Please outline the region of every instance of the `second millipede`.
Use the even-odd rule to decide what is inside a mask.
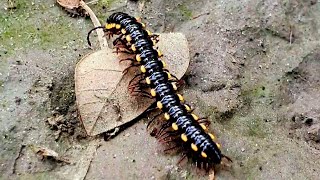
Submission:
[[[178,80],[165,69],[166,63],[161,59],[162,55],[160,51],[156,50],[154,47],[157,41],[156,36],[149,31],[145,29],[145,25],[135,18],[125,13],[117,12],[108,17],[106,26],[97,27],[91,30],[88,35],[88,42],[90,46],[89,36],[92,31],[99,28],[103,28],[104,32],[110,36],[115,35],[120,35],[113,43],[117,47],[124,47],[131,53],[135,55],[133,59],[128,59],[132,61],[132,66],[140,66],[140,71],[141,71],[139,84],[146,84],[150,90],[149,94],[139,90],[145,96],[150,96],[156,99],[156,105],[163,115],[165,121],[161,128],[161,132],[166,129],[170,130],[169,136],[173,136],[175,140],[180,142],[185,151],[185,155],[193,160],[200,167],[207,169],[211,169],[214,165],[221,164],[223,157],[230,161],[232,160],[220,151],[221,145],[216,142],[216,138],[213,134],[209,132],[206,123],[208,120],[199,117],[193,113],[191,108],[185,101],[182,95],[177,93],[177,87],[176,83]]]

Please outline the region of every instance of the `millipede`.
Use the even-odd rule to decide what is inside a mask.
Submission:
[[[139,19],[122,12],[115,12],[107,20],[106,25],[94,28],[89,32],[87,37],[88,43],[91,46],[89,38],[92,31],[101,27],[108,36],[119,35],[112,43],[118,49],[125,49],[125,52],[132,55],[132,58],[121,59],[121,61],[127,60],[132,62],[129,67],[139,67],[141,73],[136,75],[130,82],[128,86],[131,92],[138,92],[142,96],[148,97],[156,99],[154,107],[147,110],[153,110],[157,109],[161,111],[156,117],[163,116],[163,122],[161,127],[156,133],[158,138],[162,141],[173,141],[179,144],[184,151],[183,158],[187,157],[195,162],[199,168],[203,168],[207,170],[211,169],[216,165],[221,164],[224,158],[232,163],[232,160],[221,152],[221,145],[217,142],[216,138],[212,133],[208,132],[209,121],[205,118],[200,118],[194,113],[192,108],[185,101],[183,96],[177,92],[179,80],[166,69],[166,63],[162,59],[163,55],[155,46],[158,40],[157,36],[146,30],[145,25]],[[156,119],[155,117],[147,124],[149,125]]]

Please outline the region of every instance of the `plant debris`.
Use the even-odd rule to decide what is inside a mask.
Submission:
[[[46,159],[50,159],[58,162],[63,162],[69,164],[71,164],[71,162],[67,159],[63,157],[59,156],[59,154],[53,150],[49,149],[50,148],[43,147],[32,145],[31,146],[32,150],[38,155],[42,157],[41,158],[42,160]]]
[[[80,3],[82,1],[78,0],[57,0],[57,3],[64,8],[65,11],[72,17],[77,17],[82,16],[80,17],[85,17],[89,16],[89,13],[82,7]]]

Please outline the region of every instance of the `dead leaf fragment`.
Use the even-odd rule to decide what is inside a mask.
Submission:
[[[122,71],[126,66],[119,62],[119,58],[109,48],[104,48],[85,57],[77,64],[75,72],[75,89],[77,105],[82,123],[88,135],[93,136],[109,131],[119,126],[129,122],[144,112],[154,101],[153,99],[131,96],[128,92],[127,86],[132,78],[132,76],[123,76]],[[163,60],[165,61],[170,72],[180,79],[185,73],[189,65],[190,58],[188,46],[186,38],[182,33],[170,33],[168,34],[160,34],[158,46],[164,55]]]
[[[57,0],[57,3],[63,7],[66,8],[70,9],[77,8],[80,6],[80,0]]]
[[[68,164],[70,164],[69,160],[66,159],[62,157],[60,157],[58,153],[53,150],[49,149],[49,148],[37,146],[31,145],[32,150],[37,154],[41,156],[42,159],[49,158],[51,158],[59,162],[64,162]]]
[[[209,179],[210,180],[215,180],[215,173],[213,169],[211,172],[210,170]]]
[[[89,14],[80,4],[85,2],[78,0],[57,0],[57,3],[64,8],[65,11],[71,15],[71,17],[75,17],[82,16],[82,17],[89,16]]]

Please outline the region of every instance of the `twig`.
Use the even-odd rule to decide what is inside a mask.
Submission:
[[[91,20],[95,27],[101,26],[101,25],[98,19],[94,13],[88,5],[87,7],[87,5],[84,1],[80,1],[80,6],[87,11],[90,16]],[[104,34],[103,30],[101,29],[97,29],[98,40],[100,44],[100,48],[102,49],[103,48],[107,48],[108,46],[107,42],[105,38],[103,38]]]
[[[16,168],[17,160],[21,157],[22,151],[25,147],[26,146],[22,144],[20,147],[19,151],[14,161],[12,172],[12,174],[15,174],[16,173],[16,169],[14,168]]]
[[[290,45],[292,44],[292,40],[293,32],[291,28],[290,29],[290,35],[289,39]]]
[[[211,13],[209,12],[205,12],[207,13],[203,13],[192,17],[192,19],[195,19],[205,15],[209,15]]]

